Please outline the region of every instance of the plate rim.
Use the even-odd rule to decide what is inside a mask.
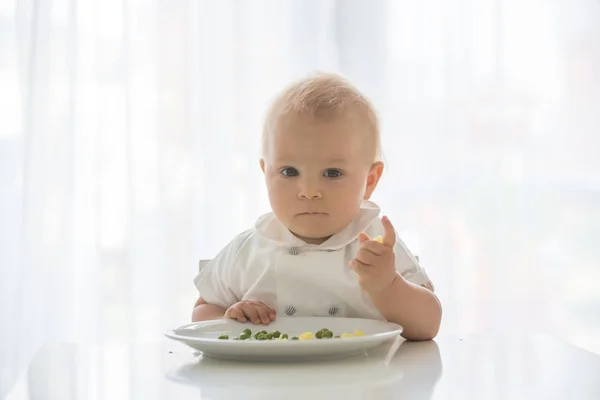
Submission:
[[[344,338],[332,338],[329,340],[284,340],[273,340],[261,341],[257,340],[247,341],[226,340],[215,338],[204,338],[180,335],[175,332],[179,330],[197,326],[206,326],[226,324],[229,322],[236,322],[242,325],[247,325],[238,321],[227,319],[221,319],[200,321],[187,324],[165,331],[164,335],[171,339],[181,341],[187,341],[199,343],[216,343],[227,344],[233,346],[247,346],[252,342],[251,346],[259,346],[264,345],[273,346],[273,345],[280,346],[281,344],[290,345],[298,345],[301,343],[310,343],[317,346],[343,342],[346,343],[356,341],[363,341],[371,339],[385,339],[383,338],[399,335],[403,332],[403,327],[396,323],[384,320],[380,320],[364,318],[326,317],[286,317],[292,319],[307,318],[329,320],[333,318],[353,320],[370,321],[388,324],[396,328],[385,332],[360,336],[356,336]],[[252,324],[251,326],[258,327],[264,327],[269,325],[256,325]]]

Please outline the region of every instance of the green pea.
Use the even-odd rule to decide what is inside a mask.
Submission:
[[[288,334],[282,334],[281,337],[283,339],[288,339],[289,335],[288,337]]]
[[[291,340],[299,340],[299,338],[294,336],[294,337],[291,338]]]
[[[278,331],[275,331],[271,333],[272,337],[275,338],[279,338],[281,335],[282,334]]]
[[[218,338],[218,339],[223,340],[228,340],[229,338],[229,336],[225,334],[221,335]]]
[[[248,336],[251,336],[252,334],[251,330],[247,328],[248,329],[244,329],[242,333]]]
[[[327,328],[323,328],[316,332],[315,336],[318,338],[322,338],[331,334],[332,336],[333,334],[333,332]]]
[[[326,338],[326,337],[330,338],[333,336],[333,332],[330,330],[326,328],[323,328],[321,329],[315,333],[315,337],[319,339]]]

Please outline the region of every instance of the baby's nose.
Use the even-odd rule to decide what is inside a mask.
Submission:
[[[309,200],[322,198],[322,194],[320,189],[315,185],[310,183],[310,182],[306,182],[302,184],[298,193],[298,197],[301,199],[309,199]]]
[[[299,197],[305,199],[313,200],[315,199],[319,199],[322,197],[320,193],[319,192],[316,192],[312,193],[301,193]]]

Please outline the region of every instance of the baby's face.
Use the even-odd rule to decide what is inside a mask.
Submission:
[[[310,119],[306,117],[297,116],[281,119],[267,136],[264,158],[261,162],[265,175],[271,206],[276,217],[294,234],[308,243],[319,244],[348,225],[356,216],[363,199],[369,198],[382,172],[383,163],[374,163],[374,150],[373,137],[365,131],[366,125],[357,118],[351,116],[326,119]]]

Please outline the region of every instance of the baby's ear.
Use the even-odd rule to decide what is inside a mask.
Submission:
[[[366,201],[370,198],[376,187],[381,177],[383,172],[384,166],[383,162],[379,161],[374,163],[371,167],[367,180],[366,188],[364,198]]]
[[[265,172],[265,166],[264,159],[260,159],[260,166],[263,173]]]

